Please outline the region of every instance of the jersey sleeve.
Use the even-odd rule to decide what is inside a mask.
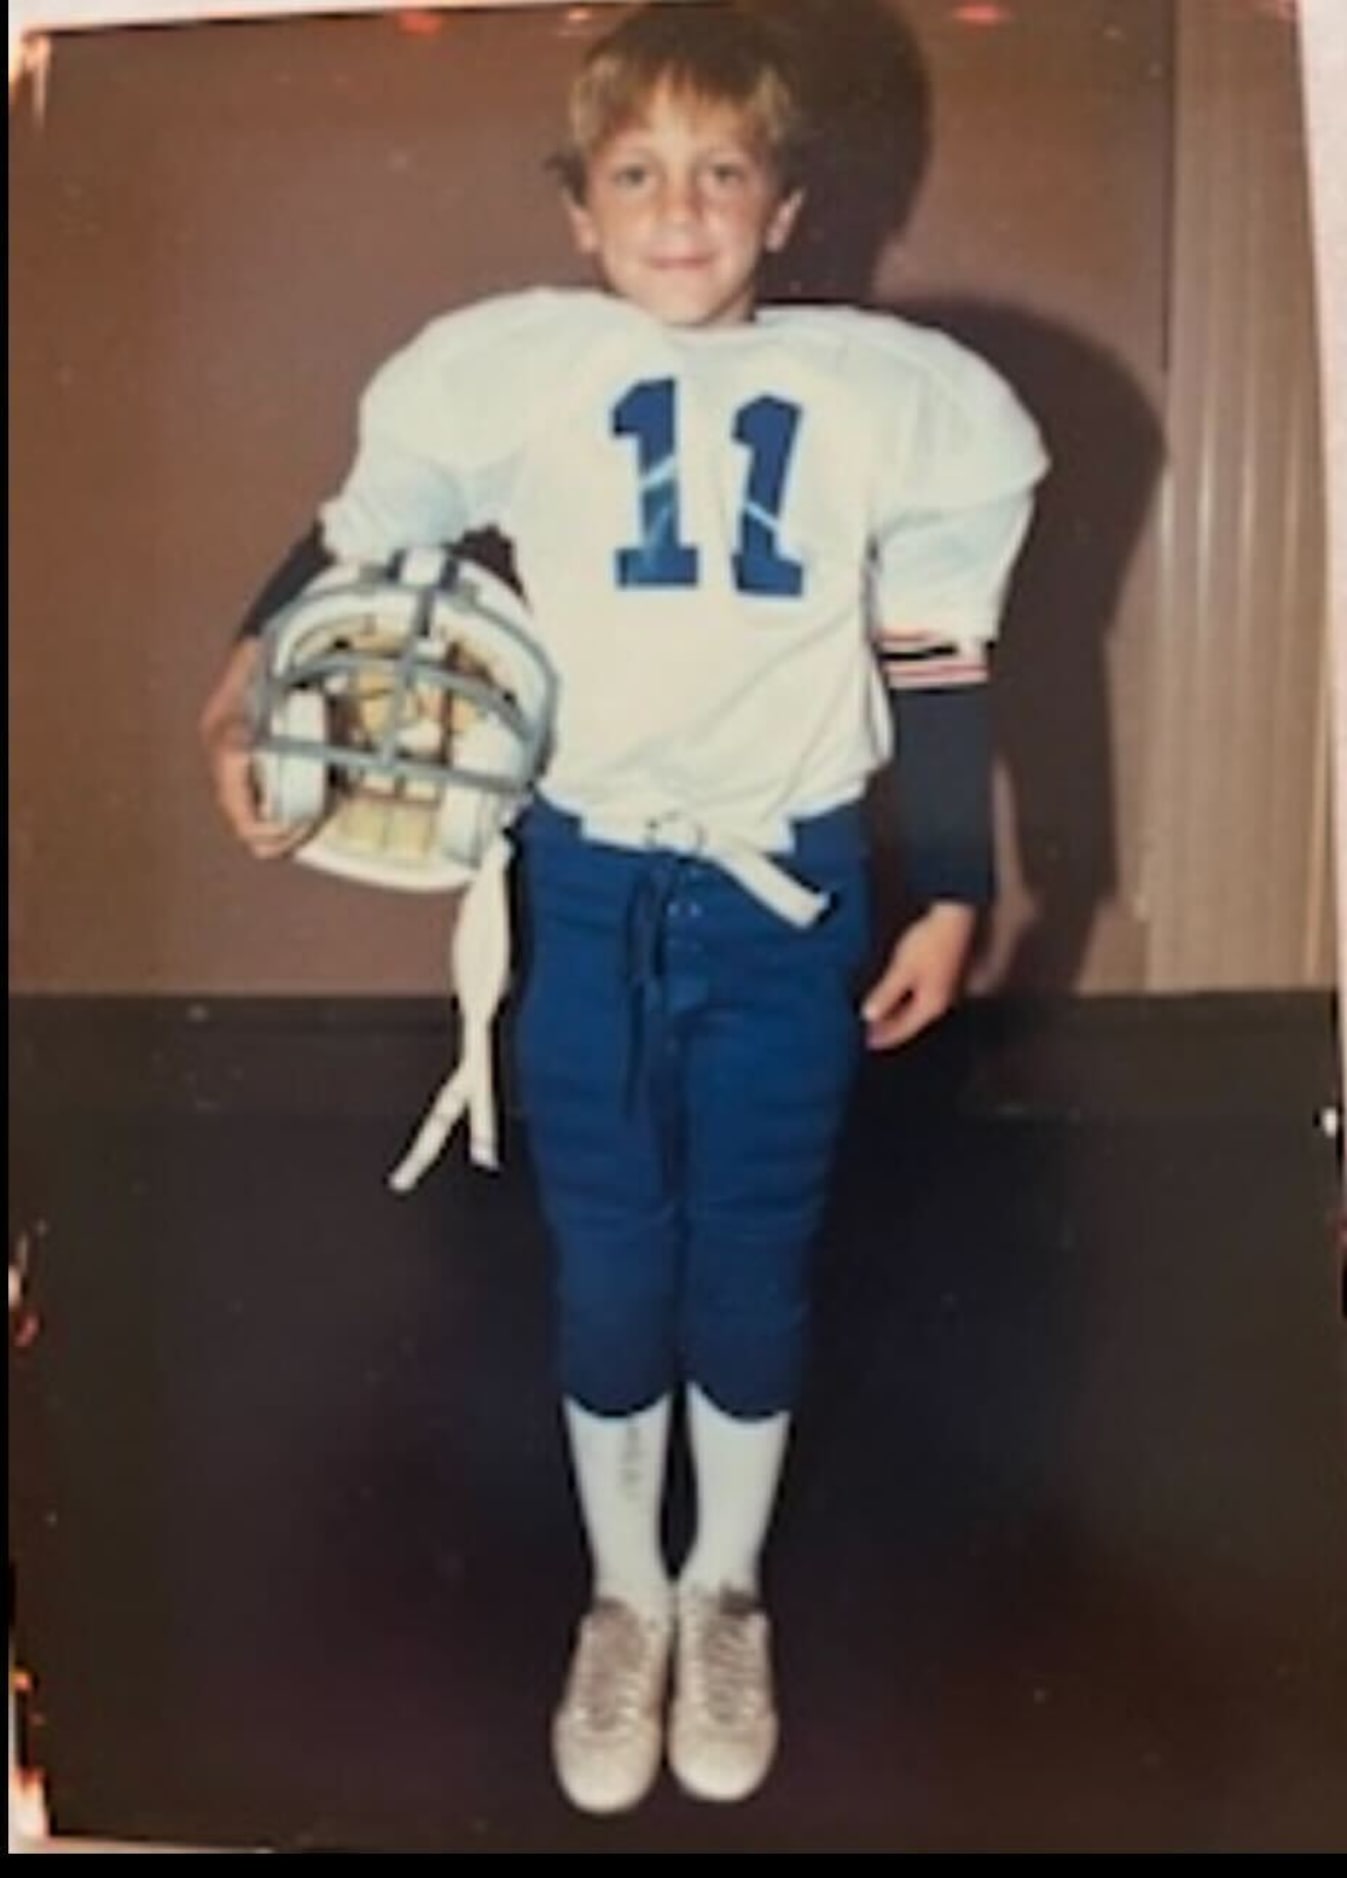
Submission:
[[[521,294],[483,303],[436,320],[377,371],[360,401],[356,453],[343,485],[319,510],[323,541],[336,558],[379,563],[407,547],[448,543],[498,519],[492,511],[505,472],[519,450],[535,401],[529,395],[535,348],[530,342],[546,312],[541,295]]]
[[[1035,487],[1047,468],[1047,456],[1036,426],[1005,382],[975,355],[934,332],[905,334],[903,369],[890,374],[871,564],[871,626],[891,705],[899,795],[899,847],[907,886],[917,902],[951,901],[982,907],[996,895],[996,872],[991,807],[992,753],[987,647],[997,635],[1008,585],[1031,519]]]
[[[981,359],[940,335],[926,332],[923,368],[895,373],[888,391],[870,569],[870,616],[877,647],[890,679],[892,661],[923,647],[962,648],[974,674],[984,649],[996,636],[1010,579],[1031,520],[1034,489],[1048,464],[1039,430],[1009,386]],[[958,680],[960,659],[946,655],[947,676]]]

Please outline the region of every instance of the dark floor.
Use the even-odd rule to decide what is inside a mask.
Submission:
[[[1328,1000],[1212,1000],[973,1012],[866,1077],[839,1183],[822,1277],[817,1358],[769,1562],[785,1738],[764,1792],[736,1809],[699,1807],[664,1781],[638,1813],[608,1824],[575,1816],[553,1789],[545,1733],[584,1579],[549,1376],[543,1242],[520,1155],[496,1181],[446,1162],[406,1201],[381,1186],[442,1067],[443,1043],[423,1007],[20,1004],[11,1031],[11,1239],[29,1269],[11,1363],[11,1533],[19,1658],[36,1680],[24,1717],[27,1754],[43,1767],[57,1832],[296,1851],[1339,1851],[1347,1847],[1347,1515],[1336,1153],[1316,1121],[1339,1082]]]

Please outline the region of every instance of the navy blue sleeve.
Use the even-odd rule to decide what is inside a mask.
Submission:
[[[334,564],[334,558],[325,547],[317,522],[295,543],[255,597],[235,631],[235,641],[259,636],[272,615],[298,597],[316,576]]]
[[[894,723],[899,812],[899,849],[906,888],[919,902],[951,901],[982,907],[994,900],[996,887],[991,804],[992,742],[990,685],[983,683],[963,687],[896,690],[889,694]]]

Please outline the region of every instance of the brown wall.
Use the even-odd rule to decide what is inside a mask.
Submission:
[[[1330,693],[1323,427],[1314,320],[1302,112],[1284,60],[1287,39],[1257,10],[1188,6],[1179,11],[1176,57],[1178,116],[1173,217],[1175,251],[1167,419],[1170,465],[1157,529],[1164,548],[1149,664],[1149,770],[1138,816],[1149,837],[1139,892],[1149,909],[1147,971],[1158,988],[1329,980],[1333,958],[1328,709]]]
[[[45,122],[24,107],[11,118],[12,984],[20,990],[220,993],[430,991],[443,986],[444,911],[248,860],[216,823],[195,741],[195,718],[237,613],[345,466],[357,390],[379,359],[433,312],[492,290],[584,277],[568,248],[541,160],[556,138],[565,74],[607,13],[547,7],[440,16],[436,32],[413,35],[388,17],[112,31],[59,42]],[[823,26],[830,52],[817,66],[834,128],[815,221],[785,290],[873,299],[943,319],[1002,365],[1041,415],[1058,459],[1006,633],[999,692],[1006,905],[993,953],[999,981],[1032,988],[1146,989],[1146,914],[1138,899],[1146,841],[1147,682],[1158,578],[1152,523],[1165,468],[1174,52],[1170,0],[1019,0],[1002,26],[962,25],[945,0],[908,0],[917,83],[895,10],[878,1],[760,0]],[[931,144],[901,134],[925,88],[931,107]]]

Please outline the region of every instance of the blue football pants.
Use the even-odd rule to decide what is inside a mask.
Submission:
[[[714,864],[664,851],[636,851],[589,842],[572,817],[539,803],[520,828],[529,953],[516,1033],[520,1093],[543,1210],[555,1247],[562,1392],[597,1415],[625,1416],[651,1405],[680,1381],[696,1383],[725,1413],[750,1420],[791,1408],[799,1391],[806,1351],[812,1257],[833,1159],[862,1047],[859,976],[868,951],[869,909],[862,814],[858,804],[798,825],[789,871],[832,897],[827,912],[809,929],[792,928]]]

